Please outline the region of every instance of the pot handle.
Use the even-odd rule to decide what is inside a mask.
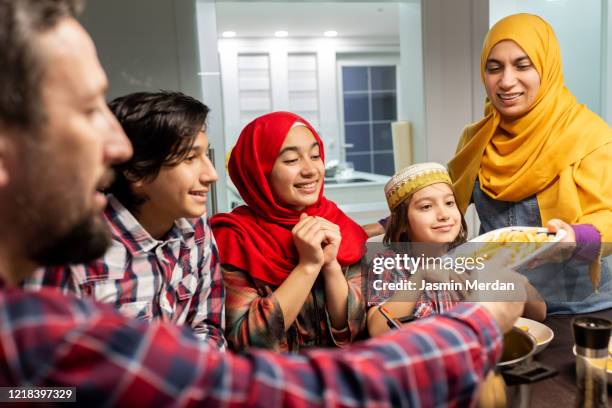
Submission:
[[[502,374],[507,385],[531,384],[554,376],[558,374],[558,371],[554,368],[542,364],[538,362],[532,362],[532,363],[515,367],[511,369],[502,371]]]

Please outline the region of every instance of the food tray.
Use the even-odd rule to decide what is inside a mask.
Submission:
[[[509,257],[508,262],[505,266],[512,269],[517,269],[527,264],[532,260],[558,243],[567,235],[566,231],[560,230],[556,233],[549,232],[547,228],[535,227],[514,226],[497,229],[481,235],[475,238],[453,251],[455,256],[460,255],[465,256],[467,252],[471,252],[470,256],[474,257],[483,256],[489,261],[493,259],[498,252],[505,251],[504,256]],[[528,242],[532,238],[542,238],[536,234],[546,234],[546,241],[542,242]],[[499,240],[509,238],[513,239],[517,238],[522,240],[513,240],[500,242]],[[481,245],[474,245],[477,243],[481,243]]]

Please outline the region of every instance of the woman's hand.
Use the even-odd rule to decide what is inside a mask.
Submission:
[[[327,268],[337,263],[337,256],[340,244],[342,239],[339,226],[321,217],[315,217],[319,223],[320,227],[325,232],[325,237],[322,243],[324,255],[323,269]]]
[[[299,221],[292,230],[293,240],[298,252],[299,258],[299,264],[310,269],[316,269],[317,275],[323,265],[325,258],[322,244],[326,236],[325,232],[321,227],[320,223],[316,217],[308,216],[302,213]]]
[[[549,255],[552,262],[562,262],[568,260],[574,252],[576,248],[576,237],[573,228],[567,223],[559,219],[551,219],[547,224],[548,231],[556,233],[560,230],[565,230],[566,235],[558,244],[553,246]]]
[[[568,243],[576,243],[576,239],[574,230],[570,225],[563,221],[559,219],[552,219],[547,223],[547,227],[550,232],[556,233],[560,230],[564,230],[566,232],[566,236],[559,242]]]
[[[575,233],[571,225],[559,219],[552,219],[547,222],[547,227],[550,232],[556,233],[561,230],[566,231],[566,236],[560,241],[552,246],[550,249],[546,250],[531,261],[527,265],[528,268],[534,268],[546,263],[559,263],[568,260],[572,255],[576,247],[576,240]]]
[[[301,213],[300,220],[292,230],[294,242],[298,251],[300,260],[299,262],[305,266],[317,267],[325,270],[337,265],[337,255],[341,240],[340,230],[338,226],[323,218],[309,216]]]

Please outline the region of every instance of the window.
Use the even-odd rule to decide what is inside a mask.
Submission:
[[[270,79],[270,63],[268,54],[257,55],[239,54],[238,59],[239,105],[241,126],[245,125],[257,117],[271,111],[272,105]]]
[[[391,123],[397,119],[397,105],[396,68],[393,64],[384,66],[341,66],[341,79],[344,120],[343,124],[345,147],[345,161],[353,163],[355,170],[360,171],[385,175],[392,175],[394,171],[393,149],[391,131]]]
[[[288,54],[287,64],[288,66],[288,86],[289,110],[303,117],[310,122],[315,129],[319,129],[319,115],[318,92],[317,69],[317,59],[316,54]]]

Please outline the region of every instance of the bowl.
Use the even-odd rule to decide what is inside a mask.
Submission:
[[[537,354],[544,350],[554,338],[554,334],[552,330],[547,326],[539,322],[529,319],[520,317],[515,323],[514,326],[519,328],[531,334],[536,340],[536,347],[535,354]]]

